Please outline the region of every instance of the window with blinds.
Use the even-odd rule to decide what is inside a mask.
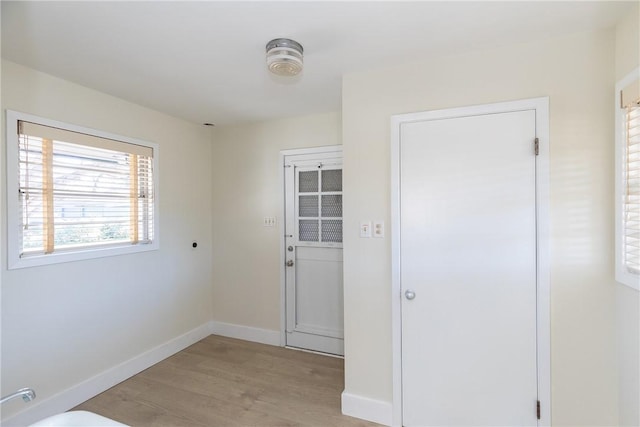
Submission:
[[[626,107],[626,139],[624,160],[624,171],[623,222],[624,236],[623,234],[624,256],[623,262],[628,271],[635,274],[640,274],[640,98]]]
[[[617,166],[616,191],[616,279],[620,282],[640,290],[640,68],[617,85],[617,97],[619,101],[616,115],[618,119],[618,131],[616,147]]]
[[[130,252],[138,250],[121,251],[122,248],[152,248],[156,239],[155,174],[157,148],[152,144],[104,134],[88,133],[87,129],[77,130],[59,123],[43,123],[31,117],[27,119],[16,118],[17,138],[13,138],[14,144],[17,180],[15,216],[12,226],[17,235],[12,253],[24,266],[51,263],[37,260],[50,259],[57,262]]]

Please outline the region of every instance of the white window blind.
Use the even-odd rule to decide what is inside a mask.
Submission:
[[[19,182],[18,186],[20,229],[19,258],[108,247],[151,244],[154,239],[154,190],[153,181],[154,149],[149,146],[140,145],[22,120],[18,120],[18,161]]]
[[[640,97],[626,105],[625,122],[626,132],[623,167],[624,184],[623,205],[622,209],[623,217],[623,258],[624,266],[631,274],[640,274]]]

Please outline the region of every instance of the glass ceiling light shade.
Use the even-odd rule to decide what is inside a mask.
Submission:
[[[278,38],[267,43],[266,48],[266,59],[268,68],[271,73],[281,76],[296,76],[303,70],[303,46],[294,40],[283,38]]]

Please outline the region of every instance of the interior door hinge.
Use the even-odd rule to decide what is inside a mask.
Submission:
[[[536,409],[537,419],[540,420],[541,418],[541,405],[539,400],[538,400],[536,405]]]
[[[535,138],[534,143],[535,150],[535,154],[536,156],[539,155],[539,139],[537,138]]]

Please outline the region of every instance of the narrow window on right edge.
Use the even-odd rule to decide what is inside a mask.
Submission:
[[[640,290],[640,67],[616,85],[616,196],[616,281]]]

